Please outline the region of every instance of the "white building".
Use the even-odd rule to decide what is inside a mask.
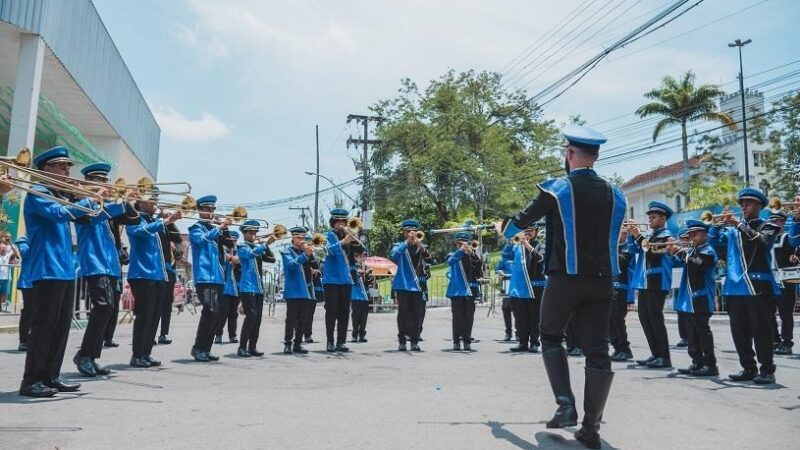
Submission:
[[[676,194],[668,197],[667,192],[674,191],[673,185],[682,186],[682,160],[635,176],[621,186],[627,197],[629,206],[628,217],[644,220],[647,203],[654,200],[664,202],[678,211],[686,204],[685,196]],[[764,112],[764,95],[756,91],[745,91],[745,98],[748,120],[748,144],[750,175],[750,185],[758,188],[764,180],[763,154],[768,150],[767,144],[754,143],[751,120]],[[743,140],[743,131],[741,125],[735,130],[724,128],[718,133],[721,143],[714,151],[731,158],[731,173],[737,174],[743,184],[745,172]],[[741,119],[741,95],[737,92],[723,96],[720,102],[720,110],[729,114],[737,124]],[[698,169],[702,169],[702,160],[697,157],[690,159],[690,173],[696,173]]]

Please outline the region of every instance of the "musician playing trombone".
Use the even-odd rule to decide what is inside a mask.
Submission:
[[[519,345],[509,350],[513,352],[527,352],[536,353],[539,349],[539,316],[541,301],[546,280],[544,274],[544,256],[537,248],[538,224],[533,224],[513,239],[503,250],[503,257],[511,262],[511,278],[509,283],[508,292],[511,302],[518,329]]]
[[[59,392],[74,392],[80,388],[80,384],[67,382],[61,378],[60,371],[66,349],[73,309],[75,280],[75,263],[69,222],[89,214],[96,202],[87,197],[74,203],[66,198],[65,186],[61,186],[52,180],[47,179],[33,183],[24,201],[24,215],[30,249],[26,263],[28,268],[28,279],[33,285],[34,311],[20,395],[35,397],[50,397]],[[33,162],[38,170],[58,178],[68,177],[73,164],[66,147],[55,147],[39,155]]]
[[[471,289],[471,280],[478,278],[471,274],[475,268],[473,262],[473,256],[476,250],[471,244],[473,233],[468,231],[462,231],[455,234],[455,243],[456,250],[447,256],[449,282],[446,294],[451,302],[453,351],[462,351],[462,341],[464,351],[471,351],[471,336],[475,310],[475,298]]]

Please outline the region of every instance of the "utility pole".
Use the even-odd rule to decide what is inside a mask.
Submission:
[[[315,191],[314,212],[313,216],[314,218],[314,231],[316,232],[319,228],[318,211],[319,213],[319,174],[320,170],[319,163],[319,126],[317,125],[315,126],[316,132],[316,175]]]
[[[744,41],[737,39],[733,43],[729,43],[728,46],[732,48],[736,47],[738,48],[740,67],[739,78],[741,102],[742,106],[742,125],[743,137],[744,155],[745,177],[745,186],[750,187],[749,166],[749,158],[747,132],[746,111],[745,93],[744,89],[743,76],[742,47],[752,42],[752,40],[748,39]]]
[[[347,124],[354,120],[359,124],[363,124],[363,135],[359,138],[354,138],[350,136],[347,141],[347,148],[361,144],[363,145],[363,154],[360,161],[354,161],[357,170],[361,170],[362,178],[361,207],[361,216],[365,226],[364,237],[367,238],[367,231],[371,226],[371,218],[369,213],[370,187],[369,158],[369,145],[379,145],[382,141],[373,139],[369,139],[369,121],[375,122],[379,125],[386,119],[378,116],[372,116],[351,114],[347,116]]]
[[[310,208],[306,207],[289,207],[289,210],[299,210],[300,212],[299,218],[300,217],[301,218],[301,222],[304,227],[308,227],[307,219],[309,215],[307,213],[306,215],[306,210],[310,212]]]

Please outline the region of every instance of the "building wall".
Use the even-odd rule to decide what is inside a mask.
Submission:
[[[646,222],[646,216],[645,212],[650,201],[659,201],[664,203],[677,210],[684,205],[680,203],[675,196],[671,197],[667,197],[663,192],[671,187],[671,181],[680,181],[680,177],[673,176],[665,179],[657,180],[657,182],[636,186],[625,190],[625,194],[628,202],[628,209],[626,217],[635,219],[638,222]],[[683,203],[683,199],[679,200]]]
[[[753,134],[752,118],[764,112],[764,95],[757,91],[745,91],[745,99],[748,129],[748,147],[749,159],[748,163],[750,175],[750,185],[758,187],[764,179],[765,173],[764,168],[759,163],[762,156],[768,149],[768,145],[755,143],[752,138]],[[745,170],[743,128],[740,123],[735,131],[724,127],[720,135],[723,145],[718,151],[733,157],[733,170],[739,174],[740,178],[744,180]],[[742,119],[741,102],[740,92],[736,92],[723,97],[720,103],[720,110],[730,114],[738,124]]]

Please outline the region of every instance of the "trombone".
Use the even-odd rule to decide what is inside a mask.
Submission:
[[[94,192],[63,180],[57,175],[29,167],[31,160],[30,150],[24,147],[17,156],[9,158],[0,158],[0,171],[6,175],[4,182],[9,185],[22,191],[48,199],[61,205],[69,207],[82,212],[89,216],[95,217],[102,213],[104,206],[104,199]],[[97,204],[99,208],[86,207],[55,195],[35,189],[35,184],[59,191],[93,199]],[[11,169],[28,175],[32,180],[9,175]]]
[[[353,237],[355,245],[364,247],[364,245],[358,237],[358,233],[363,227],[363,223],[361,218],[357,217],[352,217],[348,219],[345,229],[345,231]]]
[[[773,211],[784,210],[789,213],[796,213],[800,208],[800,203],[796,202],[784,202],[777,198],[774,197],[770,199],[768,207]]]
[[[273,241],[282,239],[288,232],[287,228],[281,224],[277,224],[273,226],[272,232],[262,235],[255,236],[258,240],[268,240],[273,237]]]
[[[679,241],[663,242],[651,242],[645,238],[641,243],[642,249],[646,252],[650,252],[655,254],[660,253],[667,253],[667,247],[674,246],[681,248],[689,248],[695,245],[691,242]]]
[[[494,229],[494,224],[488,223],[489,224],[470,225],[455,227],[439,229],[434,229],[429,231],[430,234],[436,234],[453,233],[465,231],[477,231],[490,229]]]

